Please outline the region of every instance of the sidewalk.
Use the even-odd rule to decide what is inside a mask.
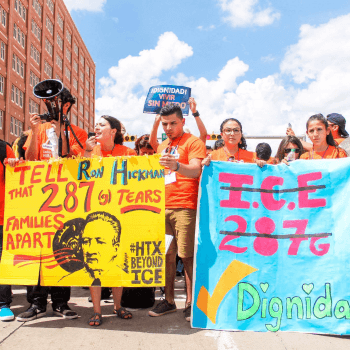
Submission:
[[[81,288],[72,288],[72,294],[70,305],[81,316],[75,320],[65,320],[53,315],[51,305],[48,305],[47,317],[26,323],[16,321],[10,322],[0,322],[0,350],[11,350],[34,350],[103,349],[136,349],[195,350],[199,349],[238,350],[289,350],[293,349],[318,350],[341,349],[348,350],[350,342],[350,337],[324,336],[319,335],[295,333],[265,333],[243,332],[231,332],[191,329],[190,323],[185,321],[182,311],[185,303],[184,282],[181,277],[176,284],[176,300],[178,311],[161,317],[148,317],[149,309],[141,310],[133,310],[133,320],[122,320],[113,315],[113,304],[102,301],[103,324],[99,327],[90,327],[87,322],[92,314],[92,304],[88,302],[89,291]],[[28,307],[26,300],[26,291],[24,287],[15,286],[13,290],[14,294],[12,309],[16,316]],[[162,297],[157,290],[157,298]]]

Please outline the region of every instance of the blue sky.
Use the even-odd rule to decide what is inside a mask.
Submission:
[[[338,112],[347,117],[350,111],[349,104],[350,89],[345,82],[350,76],[348,64],[350,57],[350,32],[347,25],[350,21],[350,3],[345,1],[311,1],[217,0],[168,1],[92,0],[66,0],[67,6],[96,64],[96,116],[107,113],[121,119],[129,132],[140,135],[149,132],[154,116],[142,114],[143,103],[149,87],[161,83],[190,86],[198,104],[198,108],[209,131],[218,131],[221,121],[232,116],[242,121],[244,133],[262,135],[283,134],[289,120],[299,134],[304,133],[305,123],[310,114]],[[186,124],[194,134],[198,134],[192,117],[188,117]]]

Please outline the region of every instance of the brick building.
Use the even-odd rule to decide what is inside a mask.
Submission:
[[[39,82],[46,79],[57,79],[63,82],[64,86],[76,97],[76,104],[71,108],[70,119],[72,123],[88,131],[93,130],[94,122],[95,98],[95,65],[66,7],[63,0],[0,0],[0,138],[10,142],[14,141],[21,133],[29,127],[29,113],[37,112],[42,113],[46,111],[44,103],[33,96],[33,87]]]

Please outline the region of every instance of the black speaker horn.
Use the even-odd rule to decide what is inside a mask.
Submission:
[[[53,79],[49,79],[43,81],[39,83],[33,88],[33,92],[36,97],[40,99],[51,99],[59,95],[62,91],[64,87],[61,81]]]

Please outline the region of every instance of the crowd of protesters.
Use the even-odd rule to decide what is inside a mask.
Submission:
[[[63,144],[62,155],[66,157],[79,156],[87,157],[100,156],[142,156],[160,153],[159,163],[165,167],[165,226],[166,234],[174,237],[166,255],[166,282],[164,288],[164,297],[149,313],[152,318],[176,311],[174,291],[177,257],[182,259],[186,288],[186,298],[184,316],[187,321],[191,319],[193,263],[195,238],[196,214],[199,180],[203,166],[209,166],[211,161],[219,161],[241,163],[255,163],[260,167],[282,163],[286,165],[295,160],[331,159],[347,157],[347,153],[342,147],[342,143],[347,141],[348,135],[345,129],[345,119],[341,114],[333,113],[325,117],[321,114],[312,115],[306,122],[306,131],[311,143],[300,140],[291,128],[287,129],[285,138],[281,141],[277,153],[273,157],[270,145],[266,143],[257,144],[255,152],[247,150],[248,145],[244,137],[242,123],[232,117],[221,122],[220,129],[221,139],[215,142],[214,149],[206,145],[207,131],[197,109],[196,101],[190,97],[189,106],[200,133],[199,138],[184,130],[185,121],[180,107],[173,104],[166,105],[156,117],[150,134],[143,135],[135,141],[135,150],[123,145],[125,129],[120,120],[110,116],[102,116],[95,125],[94,135],[88,136],[84,130],[74,126],[75,132],[83,148],[71,134],[67,136],[60,121],[42,122],[38,114],[30,115],[30,128],[11,146],[1,140],[0,145],[1,160],[0,169],[0,260],[2,251],[4,213],[5,171],[4,163],[14,167],[22,158],[28,161],[47,160],[58,157],[58,134],[63,135]],[[27,287],[28,310],[17,315],[17,321],[29,321],[44,316],[46,312],[48,294],[51,293],[52,307],[55,314],[70,319],[78,318],[77,313],[68,306],[70,295],[70,287],[43,287],[39,285]],[[88,321],[90,326],[102,325],[101,302],[105,289],[109,297],[110,292],[97,284],[90,287],[91,299],[93,306],[93,315]],[[10,285],[0,285],[0,321],[10,321],[16,319],[11,309],[12,294]],[[123,320],[133,318],[132,312],[121,306],[123,287],[114,287],[112,291],[114,303],[114,313]],[[159,144],[157,136],[160,123],[168,139]]]

